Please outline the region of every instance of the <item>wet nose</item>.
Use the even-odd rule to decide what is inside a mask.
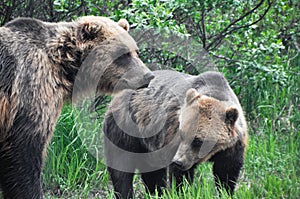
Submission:
[[[152,80],[155,76],[154,75],[152,72],[149,72],[144,75],[144,79],[148,81]]]
[[[174,160],[173,159],[172,164],[180,169],[183,167],[183,162],[182,162],[178,160]]]

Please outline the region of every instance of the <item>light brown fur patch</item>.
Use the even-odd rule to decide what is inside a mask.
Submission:
[[[11,122],[9,122],[10,118],[10,114],[9,116],[10,110],[9,112],[10,108],[10,104],[7,98],[8,97],[2,96],[0,99],[0,122],[1,126],[7,126],[7,124]]]
[[[0,96],[0,129],[4,129],[5,130],[11,127],[13,119],[13,113],[12,111],[13,107],[11,103],[6,96],[2,96],[1,98]],[[0,136],[3,136],[2,133]]]

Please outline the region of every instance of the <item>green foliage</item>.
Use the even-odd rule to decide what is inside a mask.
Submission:
[[[137,0],[133,0],[130,7],[127,9],[122,11],[122,16],[129,20],[132,24],[133,27],[142,28],[163,28],[167,27],[170,31],[181,32],[186,32],[184,26],[184,25],[177,24],[175,19],[173,19],[173,13],[175,9],[176,9],[178,5],[176,1],[166,1],[144,0],[141,1]]]
[[[86,107],[81,109],[81,111],[74,109],[69,105],[65,106],[62,114],[58,122],[56,131],[47,152],[48,156],[44,170],[44,189],[49,198],[57,197],[70,198],[87,198],[91,196],[95,197],[103,192],[108,192],[108,177],[105,171],[106,169],[103,160],[97,160],[89,151],[86,143],[81,139],[80,134],[84,133],[87,129],[86,121],[92,121],[82,117],[81,113],[87,111]],[[99,134],[101,127],[101,123],[93,123],[89,123],[89,134]],[[107,193],[108,196],[113,194],[111,193]],[[94,185],[91,188],[90,185]]]

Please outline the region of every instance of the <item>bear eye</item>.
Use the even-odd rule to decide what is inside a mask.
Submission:
[[[129,52],[127,53],[125,53],[118,57],[117,60],[121,60],[126,59],[131,56],[131,53]]]
[[[121,58],[126,58],[131,56],[131,53],[129,52],[125,53],[124,54],[119,57]]]
[[[200,138],[196,137],[195,137],[191,144],[193,148],[200,148],[203,143],[203,142]]]

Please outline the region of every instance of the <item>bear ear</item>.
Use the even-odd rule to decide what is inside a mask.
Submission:
[[[239,115],[237,108],[233,107],[228,107],[226,110],[226,116],[225,121],[226,123],[231,125],[233,126],[237,120],[237,119]]]
[[[201,95],[198,93],[196,89],[192,88],[190,89],[186,92],[186,104],[190,104],[196,99],[200,98]]]
[[[82,23],[84,24],[80,24],[77,29],[77,36],[76,34],[77,39],[80,43],[84,43],[88,41],[91,41],[100,36],[101,31],[103,28],[102,26],[94,23]]]
[[[118,25],[120,26],[128,32],[129,30],[129,24],[127,20],[125,19],[121,19],[118,21]]]

